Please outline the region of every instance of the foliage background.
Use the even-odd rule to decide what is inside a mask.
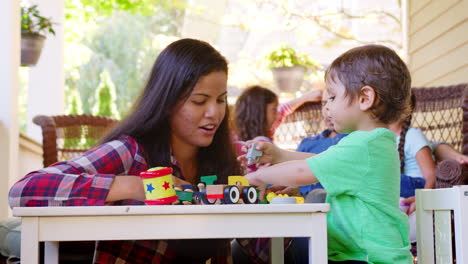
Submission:
[[[171,42],[182,37],[200,38],[214,45],[229,60],[228,101],[233,104],[244,87],[255,84],[263,85],[279,93],[273,82],[266,55],[282,45],[289,45],[299,53],[304,53],[323,66],[318,72],[306,75],[302,91],[321,86],[324,68],[339,54],[352,47],[368,43],[381,43],[401,51],[401,23],[399,17],[401,6],[400,0],[383,1],[363,0],[217,0],[216,5],[210,0],[108,0],[104,1],[86,0],[65,0],[65,66],[66,80],[65,87],[65,113],[94,114],[93,110],[105,105],[114,110],[100,113],[116,118],[125,116],[145,82],[152,63],[161,50]],[[27,100],[27,68],[21,68],[22,90],[20,94],[20,108],[21,130],[25,132]],[[96,92],[101,81],[100,77],[105,71],[107,75],[105,91]],[[280,99],[288,100],[295,95],[280,93]]]
[[[109,75],[107,81],[110,94],[118,94],[118,99],[114,103],[118,113],[106,113],[116,118],[123,116],[130,107],[144,83],[148,72],[156,56],[165,45],[179,35],[179,31],[183,16],[184,8],[182,1],[145,0],[141,1],[121,0],[102,1],[82,0],[66,0],[65,53],[66,91],[67,105],[76,105],[81,102],[82,113],[92,114],[95,106],[99,104],[108,104],[108,102],[98,102],[104,98],[110,98],[110,95],[98,97],[96,91],[101,81],[99,76],[106,71]],[[68,113],[72,113],[71,107]]]

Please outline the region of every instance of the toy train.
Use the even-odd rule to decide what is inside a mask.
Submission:
[[[258,192],[256,188],[249,185],[248,181],[242,176],[228,176],[228,185],[222,184],[214,184],[218,177],[215,175],[201,177],[201,183],[197,184],[198,190],[196,193],[192,185],[181,185],[182,189],[176,189],[176,193],[179,198],[179,201],[184,204],[193,202],[199,204],[214,204],[218,203],[225,204],[234,204],[239,203],[250,204],[254,204],[258,202]]]

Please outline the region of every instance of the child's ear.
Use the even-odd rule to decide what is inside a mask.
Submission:
[[[365,111],[366,111],[372,108],[377,97],[376,94],[375,90],[372,87],[368,86],[363,86],[360,91],[359,100],[360,110]]]

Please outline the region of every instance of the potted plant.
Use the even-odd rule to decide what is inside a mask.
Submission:
[[[305,75],[308,69],[314,73],[322,66],[310,59],[306,54],[298,54],[292,47],[285,45],[281,45],[278,49],[271,52],[266,57],[272,72],[274,80],[280,91],[292,93],[297,91],[303,83]]]
[[[55,32],[53,28],[53,23],[50,18],[46,18],[40,15],[37,5],[33,5],[28,7],[21,7],[21,66],[32,66],[36,64],[40,56],[46,35],[48,33],[55,35]]]

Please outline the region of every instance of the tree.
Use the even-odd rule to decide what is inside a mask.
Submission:
[[[100,81],[99,85],[96,90],[95,97],[96,98],[95,102],[96,102],[93,108],[93,115],[102,116],[106,116],[111,117],[116,119],[120,119],[120,115],[118,111],[115,103],[116,99],[115,86],[108,70],[104,70],[100,75]]]
[[[115,86],[118,96],[116,103],[120,116],[125,115],[132,103],[143,86],[152,63],[162,48],[161,36],[178,36],[183,19],[185,1],[153,0],[134,1],[130,0],[93,1],[88,0],[66,0],[65,52],[65,61],[66,83],[70,89],[77,89],[82,99],[84,113],[91,114],[93,107],[96,103],[95,90],[99,83],[97,74],[107,69]]]
[[[400,18],[401,6],[400,0],[378,2],[361,0],[347,1],[317,0],[313,1],[307,0],[298,0],[294,1],[284,0],[238,0],[244,3],[244,8],[225,19],[231,25],[248,32],[253,28],[259,30],[259,21],[268,21],[268,27],[261,26],[264,30],[292,32],[303,42],[321,42],[326,46],[331,47],[342,41],[353,41],[361,44],[378,43],[389,45],[396,49],[402,49],[401,41],[393,37],[403,30]],[[370,25],[373,34],[359,34],[353,29],[357,25]],[[379,30],[375,30],[377,25]]]
[[[76,89],[74,89],[70,91],[67,99],[67,106],[66,113],[69,114],[83,114],[83,111],[81,99],[80,95]]]

